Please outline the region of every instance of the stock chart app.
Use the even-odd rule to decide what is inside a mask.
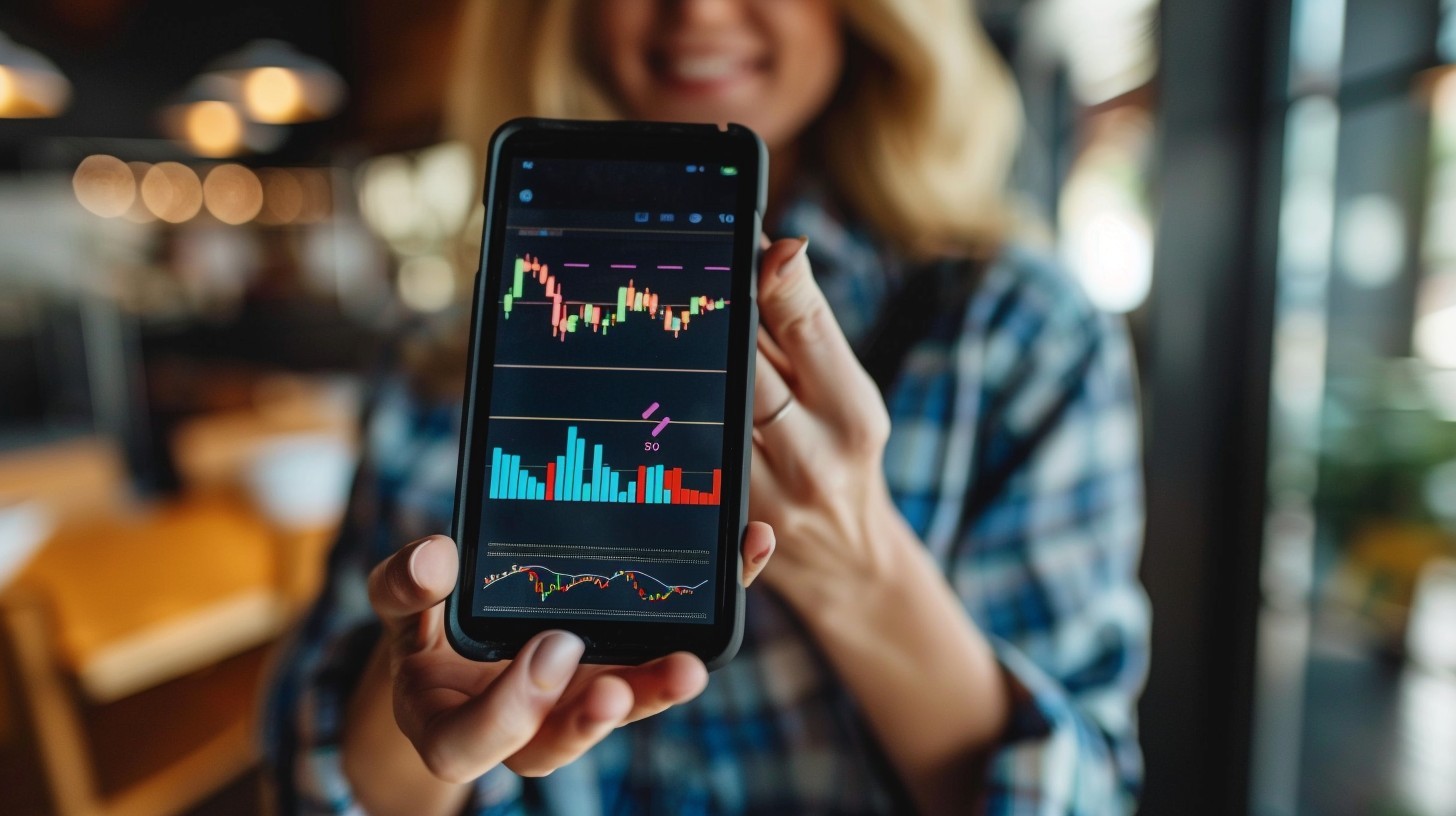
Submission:
[[[515,159],[511,171],[499,288],[495,293],[495,352],[484,446],[486,456],[473,613],[484,616],[713,624],[724,474],[724,429],[732,279],[734,259],[734,214],[738,192],[735,167],[705,164],[567,159]]]

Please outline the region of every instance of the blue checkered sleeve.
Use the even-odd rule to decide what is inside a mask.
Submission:
[[[976,370],[960,377],[970,391],[961,408],[963,422],[974,429],[962,518],[948,556],[948,577],[991,642],[1014,687],[1016,702],[1009,734],[988,764],[982,806],[987,814],[1104,814],[1133,812],[1142,777],[1134,711],[1147,669],[1148,605],[1136,575],[1142,540],[1143,508],[1139,434],[1132,357],[1122,324],[1093,310],[1072,282],[1045,263],[1022,263],[1015,274],[994,276],[972,310],[959,359]]]

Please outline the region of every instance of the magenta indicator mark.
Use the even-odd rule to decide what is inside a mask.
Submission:
[[[633,264],[610,264],[610,268],[617,269],[635,269],[637,265]]]
[[[660,403],[654,401],[642,414],[643,420],[647,419],[660,407]]]
[[[670,424],[670,417],[664,416],[662,420],[655,426],[651,433],[651,436],[656,437]]]
[[[590,264],[584,263],[564,263],[563,266],[568,267],[584,268],[588,268]]]
[[[680,265],[657,265],[656,269],[665,270],[680,270],[684,268]]]
[[[731,267],[723,266],[706,266],[703,268],[707,271],[729,271]]]

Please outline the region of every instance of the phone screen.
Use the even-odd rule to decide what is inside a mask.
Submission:
[[[713,624],[723,505],[730,315],[736,309],[729,282],[753,259],[735,257],[735,216],[741,186],[736,166],[708,163],[517,157],[511,158],[499,281],[493,296],[495,348],[483,452],[488,462],[477,487],[481,494],[472,614],[479,617],[601,620]]]

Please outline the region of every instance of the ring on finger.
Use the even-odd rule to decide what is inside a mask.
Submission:
[[[794,398],[790,396],[786,400],[782,406],[776,410],[762,422],[755,423],[755,429],[762,430],[778,422],[791,412],[796,403]]]

